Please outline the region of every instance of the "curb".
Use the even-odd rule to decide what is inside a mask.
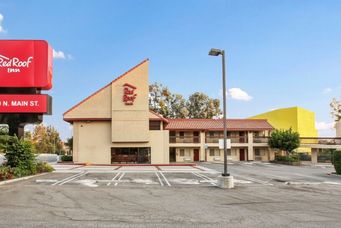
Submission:
[[[3,181],[0,182],[0,186],[3,185],[4,185],[17,182],[20,181],[30,179],[34,177],[42,176],[48,174],[46,173],[42,173],[40,174],[28,176],[23,177],[9,180]]]

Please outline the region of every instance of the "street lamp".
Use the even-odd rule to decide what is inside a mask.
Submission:
[[[226,88],[225,69],[225,51],[223,50],[213,48],[209,51],[209,55],[213,56],[217,56],[221,55],[222,57],[222,74],[223,94],[223,119],[224,137],[224,141],[223,139],[224,147],[224,171],[222,174],[223,177],[231,176],[230,175],[227,171],[227,144],[226,146],[227,136],[226,117]]]

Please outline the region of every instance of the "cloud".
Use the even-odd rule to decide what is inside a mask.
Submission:
[[[247,93],[248,92],[241,90],[243,89],[237,88],[230,88],[228,91],[228,96],[232,98],[232,99],[244,101],[249,101],[253,99],[254,98]]]
[[[6,32],[2,25],[2,24],[4,17],[0,12],[0,33],[5,33]]]
[[[53,49],[53,58],[58,59],[65,59],[66,58],[64,52],[60,51],[55,51],[57,50]]]
[[[325,88],[322,92],[323,94],[327,94],[333,91],[333,89],[332,89],[328,87],[329,88]]]
[[[316,129],[320,131],[323,130],[330,130],[334,129],[334,122],[327,123],[322,121],[323,122],[316,122]]]
[[[62,51],[58,51],[54,49],[53,50],[53,58],[56,59],[68,59],[72,60],[73,58],[73,56],[69,54],[66,54]]]

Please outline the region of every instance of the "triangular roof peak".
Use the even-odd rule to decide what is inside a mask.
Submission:
[[[145,63],[149,61],[149,59],[147,58],[124,73],[118,77],[116,78],[112,81],[92,94],[81,101],[71,108],[65,112],[63,113],[63,117],[64,116],[82,104],[93,97],[97,94],[105,89],[113,83],[117,81],[125,76],[132,71],[139,67]]]

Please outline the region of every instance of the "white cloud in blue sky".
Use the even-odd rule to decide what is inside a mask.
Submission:
[[[253,99],[253,97],[251,96],[245,91],[239,88],[230,88],[228,91],[228,96],[235,100],[245,101],[249,101]]]
[[[53,58],[56,59],[68,59],[72,60],[73,59],[72,55],[68,54],[66,54],[62,51],[58,50],[60,51],[58,51],[54,49],[53,50]]]

